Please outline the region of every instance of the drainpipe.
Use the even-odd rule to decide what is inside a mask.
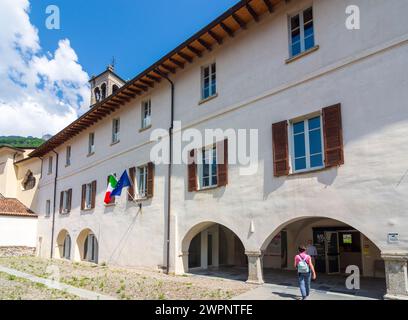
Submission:
[[[51,248],[50,257],[52,260],[53,256],[53,252],[54,232],[55,224],[56,204],[56,194],[57,184],[59,160],[59,155],[55,150],[51,150],[56,154],[56,165],[54,181],[54,185],[53,204],[53,214],[52,221],[51,240]]]
[[[168,180],[167,190],[167,194],[168,200],[166,209],[167,213],[167,226],[166,249],[166,259],[167,257],[166,266],[166,274],[169,274],[170,264],[170,234],[171,230],[170,226],[171,212],[171,177],[172,173],[173,151],[173,138],[174,106],[174,83],[169,77],[164,74],[159,70],[154,71],[159,74],[170,83],[171,89],[171,120],[169,130],[169,156],[168,173],[167,182]]]

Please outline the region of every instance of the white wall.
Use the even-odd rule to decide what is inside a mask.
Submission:
[[[37,218],[18,217],[10,216],[0,216],[0,246],[19,246],[36,247],[37,237]]]
[[[228,187],[193,193],[187,192],[187,165],[173,165],[172,190],[171,261],[178,271],[182,270],[183,239],[194,226],[205,221],[219,222],[232,230],[241,240],[247,250],[262,250],[285,223],[304,217],[327,217],[342,221],[361,231],[383,251],[408,251],[407,199],[408,183],[403,177],[408,159],[408,113],[404,101],[408,101],[408,83],[405,70],[408,60],[408,24],[404,23],[408,2],[377,0],[341,1],[314,0],[317,51],[289,64],[285,64],[288,54],[287,15],[310,5],[311,1],[294,1],[279,5],[273,15],[263,17],[258,24],[253,23],[230,39],[175,75],[175,119],[182,121],[183,130],[194,126],[202,131],[206,128],[259,129],[259,170],[253,176],[241,177],[237,165],[229,165]],[[107,175],[112,172],[121,173],[125,168],[149,162],[149,135],[153,128],[168,129],[170,114],[170,92],[168,84],[164,81],[148,94],[152,99],[152,129],[139,133],[141,119],[140,98],[133,100],[114,113],[58,148],[60,155],[60,170],[57,186],[57,209],[60,191],[73,187],[73,208],[70,216],[62,217],[57,213],[55,238],[61,229],[68,229],[74,242],[80,231],[89,227],[99,238],[99,260],[126,265],[154,266],[165,261],[165,166],[156,166],[155,197],[146,203],[140,215],[134,205],[129,206],[123,198],[115,208],[106,208],[102,205]],[[345,165],[319,172],[277,178],[273,177],[271,124],[308,114],[337,103],[342,104]],[[200,105],[200,65],[217,61],[217,77],[218,97]],[[98,179],[97,207],[91,212],[84,213],[79,210],[81,185]],[[348,4],[359,4],[362,14],[362,29],[357,32],[345,29],[345,9]],[[47,176],[45,169],[39,196],[39,213],[43,212],[46,198],[52,199],[53,176]],[[121,117],[121,142],[110,147],[112,117]],[[50,244],[51,219],[40,218],[40,234]],[[88,132],[95,132],[96,154],[87,158]],[[392,246],[387,243],[387,232],[400,232],[400,243]],[[72,145],[72,166],[65,168],[65,147]],[[252,220],[255,227],[254,234],[249,231]]]

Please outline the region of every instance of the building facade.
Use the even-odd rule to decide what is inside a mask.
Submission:
[[[408,81],[404,69],[408,61],[408,24],[401,15],[408,10],[408,4],[402,1],[329,1],[325,0],[273,1],[250,0],[240,2],[149,68],[102,99],[93,96],[91,109],[30,155],[43,158],[36,210],[39,216],[37,245],[39,256],[122,265],[165,269],[180,274],[198,269],[230,267],[247,268],[249,282],[262,283],[264,273],[276,269],[291,269],[293,257],[299,244],[312,241],[317,249],[316,264],[318,271],[331,274],[345,273],[348,265],[357,265],[365,277],[386,277],[388,298],[408,297],[407,263],[408,251],[408,185],[405,165],[408,159],[407,120]],[[121,175],[126,170],[135,185],[107,205],[103,202],[109,174]],[[237,147],[243,140],[250,141],[247,151],[255,147],[255,169],[248,173],[246,161],[232,161],[242,156]],[[152,160],[158,144],[168,145],[170,134],[172,138],[170,164]],[[221,132],[212,143],[192,141],[192,129],[203,137],[209,128]],[[346,23],[350,14],[361,14],[361,29],[351,30]],[[184,150],[183,155],[189,162],[177,161],[181,155],[176,150]],[[350,5],[353,13],[345,13]],[[156,141],[160,131],[164,136]],[[105,78],[112,70],[102,74]],[[97,77],[91,81],[101,83]],[[239,130],[247,134],[240,137]],[[251,128],[255,138],[251,140]]]
[[[38,187],[41,174],[41,161],[37,158],[32,158],[28,156],[33,150],[31,149],[15,148],[7,145],[0,145],[0,247],[20,246],[27,247],[36,247],[37,241],[37,216],[34,212]]]

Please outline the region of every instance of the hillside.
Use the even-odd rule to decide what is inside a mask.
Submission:
[[[12,136],[0,136],[0,145],[4,145],[5,144],[10,145],[14,147],[29,147],[29,148],[33,147],[37,147],[41,145],[45,140],[42,139],[29,136],[30,137]]]

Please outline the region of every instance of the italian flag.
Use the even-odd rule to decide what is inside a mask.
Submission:
[[[117,180],[115,176],[114,175],[110,175],[108,179],[108,185],[107,190],[105,194],[104,202],[105,204],[109,204],[111,201],[111,194],[112,192],[115,188],[117,184]]]

